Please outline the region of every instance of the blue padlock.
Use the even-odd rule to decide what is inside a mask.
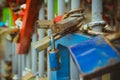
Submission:
[[[59,56],[59,52],[56,48],[55,50],[55,44],[53,36],[51,36],[51,44],[52,48],[49,52],[49,56],[50,66],[51,70],[56,70],[60,69],[60,61],[59,63],[60,59]]]
[[[51,49],[49,53],[50,66],[51,70],[56,70],[60,69],[60,64],[59,59],[58,50],[57,49],[53,51]]]
[[[82,76],[83,77],[88,79],[92,77],[93,78],[92,76],[97,76],[95,75],[99,76],[109,72],[111,72],[115,70],[116,70],[116,69],[120,63],[120,56],[119,52],[116,48],[111,42],[115,42],[113,41],[118,40],[120,39],[120,33],[115,33],[105,36],[97,36],[83,42],[72,46],[70,48],[69,46],[69,51],[73,58],[75,62],[76,63],[80,73]]]

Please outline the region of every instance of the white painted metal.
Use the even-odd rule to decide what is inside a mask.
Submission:
[[[32,47],[31,51],[32,49],[31,53],[32,51],[31,55],[32,53],[32,71],[34,75],[36,74],[38,69],[37,68],[37,51]],[[37,40],[37,36],[35,32],[34,33],[32,36],[32,42],[36,42]]]
[[[72,80],[80,80],[79,76],[79,72],[77,71],[79,71],[73,60],[71,56],[70,57],[70,73],[71,77],[70,75],[71,79]],[[72,10],[80,8],[80,0],[71,0],[71,10]]]
[[[50,20],[54,18],[54,0],[47,0],[48,2],[47,1],[48,7],[47,5],[48,10],[47,8],[48,14],[48,20]],[[51,77],[51,73],[49,59],[49,55],[47,55],[47,72],[48,70],[47,74],[48,80],[52,80]],[[48,29],[48,35],[49,37],[52,33],[52,30],[50,29]],[[50,47],[47,49],[50,50]]]
[[[39,61],[39,65],[38,63],[39,67],[38,70],[39,76],[40,78],[44,77],[44,72],[45,74],[44,69],[44,60],[45,56],[43,55],[45,55],[45,51],[44,50],[40,52],[39,53],[39,59],[38,57]],[[44,11],[45,7],[44,9],[45,4],[44,6],[44,1],[43,1],[41,9],[39,13],[39,20],[44,20],[45,15]],[[45,36],[44,29],[38,29],[39,36],[39,40],[40,40]]]

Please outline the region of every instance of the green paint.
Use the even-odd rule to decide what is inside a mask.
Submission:
[[[57,15],[58,13],[58,0],[54,0],[54,14]]]
[[[12,13],[10,9],[11,8],[4,8],[3,11],[3,22],[8,23],[8,26],[10,27],[14,26],[13,25]]]

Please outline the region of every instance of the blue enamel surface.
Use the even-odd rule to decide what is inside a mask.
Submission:
[[[59,54],[52,51],[49,53],[49,57],[50,61],[49,59],[50,63],[50,68],[52,69],[56,69],[56,71],[59,67],[58,57],[57,54]]]
[[[67,47],[73,45],[77,44],[84,41],[88,40],[90,37],[82,34],[69,34],[65,36],[56,41],[56,45],[60,44]]]
[[[61,66],[60,70],[57,71],[57,79],[60,80],[70,80],[70,53],[68,47],[72,45],[74,45],[87,40],[89,39],[89,37],[81,34],[69,34],[65,36],[56,41],[56,44],[57,48],[59,51],[61,61],[60,66]]]
[[[60,65],[60,69],[58,71],[58,75],[57,73],[58,77],[58,80],[70,80],[70,57],[68,48],[64,46],[60,45],[57,46],[57,47],[59,50],[60,58],[61,62]]]
[[[119,55],[115,52],[111,46],[107,44],[105,40],[102,37],[98,36],[100,37],[95,37],[91,39],[86,41],[73,46],[69,48],[73,57],[74,58],[76,63],[77,63],[77,67],[78,66],[81,73],[87,74],[91,73],[95,71],[99,68],[102,68],[111,64],[110,60],[112,59],[116,62],[113,63],[119,62],[117,61],[120,61]]]

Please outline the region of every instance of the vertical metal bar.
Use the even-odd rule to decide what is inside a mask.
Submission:
[[[1,65],[1,75],[5,74],[5,64],[4,60],[1,60],[0,63],[1,61],[0,65],[1,63],[0,67]],[[5,80],[2,76],[1,79],[1,80]]]
[[[71,8],[72,10],[80,8],[80,0],[71,0]]]
[[[19,65],[18,60],[18,56],[16,50],[16,44],[14,42],[12,45],[12,51],[13,51],[12,55],[13,53],[12,58],[12,68],[13,72],[12,70],[13,76],[13,80],[19,79],[18,78],[18,74],[17,76],[18,72],[18,63]]]
[[[5,50],[6,48],[5,52],[6,50],[5,55],[5,60],[7,61],[11,61],[12,59],[11,55],[12,57],[12,46],[11,48],[12,44],[9,40],[6,39]]]
[[[21,55],[22,57],[22,73],[25,69],[25,55]]]
[[[63,15],[65,11],[65,0],[58,0],[58,15]]]
[[[67,8],[67,11],[70,11],[71,9],[71,0],[68,0],[67,6],[68,4]]]
[[[48,0],[48,20],[50,20],[54,18],[54,0]]]
[[[12,47],[12,55],[13,53],[12,58],[12,71],[13,69],[12,73],[14,74],[18,74],[17,73],[18,68],[17,70],[18,65],[17,67],[18,63],[17,65],[18,61],[17,63],[18,60],[16,50],[16,46],[13,42]]]
[[[2,60],[0,58],[0,74],[2,74]],[[0,80],[2,79],[0,76]]]
[[[71,77],[70,75],[71,79],[72,80],[80,80],[79,77],[79,72],[77,71],[79,71],[73,60],[71,56],[70,57],[70,73]],[[72,10],[80,8],[80,0],[71,0],[71,8]]]
[[[39,76],[41,79],[44,75],[44,59],[45,51],[44,50],[40,52],[39,53],[39,69],[38,67],[39,71],[38,74],[39,72]],[[44,20],[44,15],[45,17],[44,10],[44,0],[43,1],[42,6],[39,13],[39,18],[40,20]],[[39,34],[39,40],[40,40],[45,36],[44,31],[44,29],[40,29],[38,30]]]
[[[58,15],[63,15],[65,11],[65,0],[58,0]],[[59,76],[61,75],[57,75],[57,71],[55,70],[56,71],[52,71],[51,76],[52,74],[52,80],[58,80],[58,76]],[[55,49],[55,45],[54,40],[52,35],[51,38],[51,46],[54,51]],[[65,73],[65,75],[66,75],[66,74]]]
[[[13,63],[15,63],[16,60],[15,59],[15,47],[14,42],[12,45],[12,74],[15,74],[16,70],[15,69],[15,64],[14,65]]]
[[[2,60],[0,60],[0,74],[2,74]],[[0,77],[0,80],[2,80],[2,77]]]
[[[18,55],[18,79],[20,80],[22,76],[22,55]]]
[[[48,0],[48,20],[52,20],[54,17],[54,0]],[[48,35],[49,37],[52,33],[52,30],[50,29],[48,29]]]
[[[26,68],[31,69],[31,49],[30,47],[28,54],[26,56]]]
[[[37,52],[32,46],[32,71],[34,75],[37,73]],[[32,42],[36,42],[37,40],[37,36],[35,32],[32,37]]]
[[[92,21],[94,22],[95,21],[99,21],[103,20],[102,17],[102,0],[92,0]],[[102,29],[101,26],[96,26],[98,27],[93,28],[93,30],[98,31],[100,31],[101,33]],[[101,80],[101,77],[97,77],[99,78],[92,79],[95,80]]]
[[[94,22],[95,21],[99,21],[103,20],[102,17],[102,13],[103,9],[102,8],[102,0],[92,0],[92,21]],[[96,26],[98,27],[93,28],[93,30],[98,31],[102,31],[102,30],[101,26]]]
[[[48,0],[48,20],[50,20],[54,18],[54,0]],[[49,55],[47,55],[47,69],[48,73],[47,71],[48,79],[48,80],[52,80],[51,77],[51,73],[49,59]],[[52,33],[52,30],[50,29],[48,29],[48,35],[49,37]],[[50,50],[50,47],[47,49]]]

